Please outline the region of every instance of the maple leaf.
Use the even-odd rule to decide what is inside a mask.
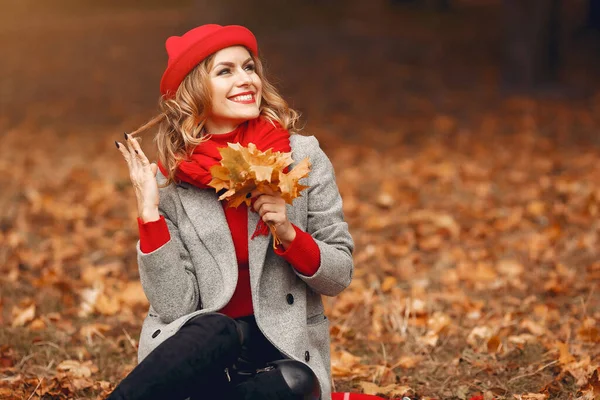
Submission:
[[[299,196],[301,191],[309,187],[299,184],[299,180],[308,176],[311,165],[308,157],[302,160],[291,170],[285,173],[285,169],[294,162],[291,153],[279,152],[274,152],[270,149],[263,151],[258,150],[254,143],[249,143],[247,148],[238,143],[228,143],[228,146],[218,149],[222,157],[221,162],[210,169],[212,179],[208,185],[214,188],[219,192],[226,190],[219,196],[219,200],[227,200],[227,206],[236,208],[244,202],[248,207],[251,203],[251,198],[246,196],[256,190],[260,192],[272,192],[280,195],[287,204],[292,204],[294,199]],[[274,239],[274,247],[279,241],[274,230],[270,226]]]
[[[243,202],[250,206],[251,199],[246,198],[246,194],[256,189],[263,191],[268,188],[281,195],[288,204],[292,204],[293,199],[299,196],[301,191],[308,187],[297,182],[308,175],[311,165],[308,158],[303,159],[289,172],[284,172],[285,168],[294,162],[290,153],[274,152],[270,149],[264,152],[257,149],[253,143],[249,143],[247,148],[238,143],[228,143],[228,146],[218,149],[222,157],[220,164],[211,167],[212,180],[209,185],[217,190],[228,189],[219,198],[219,200],[228,200],[228,206],[236,207]]]

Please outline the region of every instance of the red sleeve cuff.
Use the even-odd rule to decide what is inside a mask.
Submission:
[[[288,248],[284,250],[280,245],[274,252],[280,256],[281,256],[293,266],[297,271],[306,276],[311,276],[316,273],[320,265],[320,250],[313,237],[294,225],[293,226],[296,232],[296,236]]]
[[[143,253],[150,253],[161,247],[170,240],[170,234],[164,216],[161,215],[159,220],[144,223],[139,217],[137,217],[140,240],[140,248]]]

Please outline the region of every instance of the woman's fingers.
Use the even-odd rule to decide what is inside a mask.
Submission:
[[[115,141],[116,144],[118,149],[121,153],[125,159],[128,165],[130,164],[131,160],[131,156],[126,146],[119,142]]]
[[[273,203],[263,203],[257,210],[261,218],[266,222],[270,222],[279,225],[287,220],[287,214],[285,204]]]
[[[274,204],[264,203],[257,209],[257,211],[262,218],[266,213],[271,212],[276,212],[280,211]]]
[[[277,195],[265,194],[261,192],[254,191],[253,193],[252,191],[252,197],[253,197],[257,196],[255,201],[254,204],[254,208],[257,212],[263,204],[271,203],[269,204],[277,204],[281,203],[282,205],[284,202],[282,198],[281,200],[281,197]]]
[[[129,168],[130,176],[132,182],[136,188],[141,185],[143,181],[144,170],[146,166],[150,166],[149,162],[142,150],[137,139],[132,137],[124,132],[125,144],[118,142],[116,143],[123,156],[126,160]],[[154,172],[151,167],[149,171]]]
[[[135,158],[135,153],[132,144],[133,138],[131,137],[126,133],[124,133],[125,142],[124,142],[127,148],[127,150],[130,154],[132,158]]]
[[[134,150],[132,146],[132,138],[126,133],[123,134],[125,139],[124,143],[119,143],[121,144],[120,149],[122,153],[128,162],[129,170],[133,182],[133,177],[138,169],[137,167],[138,161]]]
[[[146,156],[140,147],[138,139],[129,137],[129,141],[130,141],[135,154],[137,159],[143,164],[141,165],[149,165],[150,163]]]
[[[270,224],[274,225],[272,226],[277,227],[282,224],[286,221],[286,217],[280,213],[276,212],[268,212],[261,216],[261,218],[265,223]]]
[[[154,163],[150,164],[142,150],[137,139],[133,138],[125,133],[124,134],[126,145],[119,142],[115,142],[120,152],[126,160],[128,165],[130,178],[135,192],[138,203],[138,212],[141,216],[143,212],[148,211],[148,207],[158,206],[159,201],[158,188],[156,180],[156,175],[159,167]]]

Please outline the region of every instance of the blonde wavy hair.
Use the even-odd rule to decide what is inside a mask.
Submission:
[[[212,99],[208,83],[210,70],[214,60],[214,54],[205,59],[194,68],[184,79],[177,90],[174,97],[168,98],[161,96],[159,100],[160,113],[138,129],[130,133],[133,137],[157,125],[158,130],[154,138],[158,152],[158,159],[167,171],[166,182],[159,187],[165,187],[175,182],[175,174],[180,163],[191,156],[195,147],[202,142],[206,140],[204,127],[208,116]],[[263,117],[272,123],[276,122],[292,134],[299,132],[297,125],[300,116],[298,112],[290,108],[288,104],[282,97],[271,83],[266,79],[262,62],[249,51],[255,64],[255,71],[262,82],[262,96],[259,117]]]

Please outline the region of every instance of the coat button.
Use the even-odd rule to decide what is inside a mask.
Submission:
[[[161,332],[161,330],[160,329],[156,330],[152,335],[152,338],[156,338]]]
[[[305,361],[308,362],[310,361],[310,355],[309,351],[306,351],[305,354]]]
[[[294,298],[292,294],[288,293],[286,296],[287,303],[291,305],[293,304],[294,300]]]

